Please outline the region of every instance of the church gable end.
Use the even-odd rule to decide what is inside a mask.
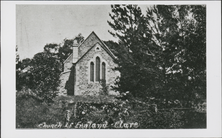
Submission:
[[[85,40],[79,47],[79,51],[78,55],[79,53],[79,58],[80,58],[93,46],[97,43],[101,41],[99,39],[94,32],[92,32]]]
[[[114,82],[117,75],[118,75],[116,71],[113,70],[117,65],[114,63],[113,58],[103,45],[99,43],[97,43],[86,52],[79,60],[76,65],[76,85],[75,87],[76,93],[74,94],[79,95],[90,95],[98,93],[101,91],[101,82],[99,81],[105,80],[110,95],[115,93],[110,89]]]
[[[97,94],[101,92],[101,81],[105,81],[107,88],[109,94],[114,94],[114,92],[110,89],[114,82],[116,77],[120,74],[112,69],[117,66],[114,62],[115,57],[111,51],[109,49],[100,39],[93,31],[81,44],[77,47],[78,51],[76,54],[78,58],[75,62],[73,59],[73,52],[64,62],[64,71],[60,76],[61,83],[60,90],[63,94],[74,95],[92,95]],[[73,47],[73,51],[74,53],[74,49]]]

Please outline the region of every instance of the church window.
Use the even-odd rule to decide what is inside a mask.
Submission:
[[[100,50],[100,45],[98,44],[96,44],[95,51],[100,51],[101,49]]]
[[[90,64],[90,81],[94,81],[94,63],[92,61]]]
[[[104,80],[105,82],[106,78],[105,75],[106,77],[106,65],[103,61],[102,66],[102,80]]]
[[[96,81],[100,81],[100,58],[98,57],[96,57]]]

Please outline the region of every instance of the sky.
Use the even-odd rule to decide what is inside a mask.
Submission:
[[[101,40],[112,40],[116,41],[118,40],[108,33],[108,29],[109,30],[113,31],[111,27],[108,25],[107,20],[112,21],[108,14],[112,11],[110,5],[16,5],[16,44],[18,47],[18,53],[21,60],[25,58],[31,58],[37,53],[43,51],[43,47],[47,44],[52,43],[57,43],[57,44],[61,43],[65,38],[70,39],[76,37],[80,33],[86,38],[93,30]],[[141,7],[143,14],[146,11],[147,5],[138,5]]]

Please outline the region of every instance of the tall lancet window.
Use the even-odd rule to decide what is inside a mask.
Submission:
[[[100,58],[98,57],[96,57],[96,81],[100,81]]]
[[[106,79],[106,65],[103,61],[102,66],[102,80],[105,81]]]
[[[94,81],[94,63],[92,61],[90,64],[90,81]]]

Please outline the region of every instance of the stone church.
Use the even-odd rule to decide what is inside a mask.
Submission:
[[[117,94],[110,88],[114,85],[115,78],[120,75],[118,71],[112,70],[118,65],[114,63],[115,55],[111,51],[99,37],[93,31],[81,44],[77,44],[74,40],[73,48],[73,52],[64,62],[64,70],[60,75],[60,79],[61,83],[59,89],[60,95],[98,95],[101,91],[104,86],[108,89],[109,95],[113,95]],[[100,83],[103,82],[103,86],[102,83]]]

